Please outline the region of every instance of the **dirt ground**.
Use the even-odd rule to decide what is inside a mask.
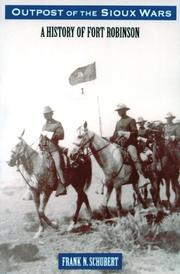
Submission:
[[[15,274],[17,273],[28,274],[72,273],[76,272],[78,274],[83,273],[120,273],[113,271],[79,270],[73,271],[58,270],[57,257],[58,253],[63,252],[123,252],[123,270],[120,272],[126,274],[148,274],[152,273],[159,274],[168,274],[172,273],[176,274],[180,273],[180,252],[169,253],[168,250],[156,247],[145,251],[141,250],[133,254],[124,252],[121,248],[109,248],[102,245],[101,239],[99,231],[88,226],[82,221],[73,232],[66,232],[75,209],[76,199],[76,194],[70,186],[68,189],[68,195],[56,198],[52,195],[48,204],[46,212],[51,219],[58,221],[59,227],[57,231],[47,227],[42,237],[38,239],[32,239],[38,227],[38,222],[33,201],[25,201],[22,199],[25,189],[22,179],[18,182],[0,183],[0,274],[8,273]],[[98,208],[101,204],[103,196],[95,194],[97,186],[98,178],[94,175],[92,185],[88,191],[88,196],[93,209]],[[123,203],[132,203],[132,191],[130,186],[123,188]],[[80,215],[81,219],[86,218],[85,209],[83,208]],[[114,198],[113,195],[109,204],[114,206]]]

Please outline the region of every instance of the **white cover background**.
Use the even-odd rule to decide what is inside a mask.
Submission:
[[[180,6],[178,0],[167,1],[99,1],[25,1],[8,1],[1,1],[0,22],[0,152],[0,177],[1,181],[9,180],[17,174],[6,165],[5,161],[8,159],[10,150],[17,141],[17,137],[25,127],[26,131],[25,138],[29,144],[34,142],[38,137],[44,122],[42,110],[45,105],[49,105],[55,110],[54,117],[62,122],[65,129],[65,139],[62,144],[69,146],[73,140],[76,128],[87,119],[91,131],[99,132],[97,104],[97,93],[100,98],[101,116],[104,136],[111,136],[118,116],[114,109],[118,103],[123,102],[131,108],[129,115],[135,118],[142,116],[148,120],[158,119],[163,120],[167,112],[172,111],[180,120],[180,110],[179,106],[180,98],[180,27],[179,10]],[[97,21],[25,20],[4,20],[4,4],[59,4],[69,4],[146,5],[177,5],[178,16],[177,21]],[[40,35],[42,26],[125,26],[140,26],[140,39],[109,38],[41,38]],[[96,60],[97,72],[97,80],[72,87],[68,82],[69,75],[78,67],[86,65]],[[81,95],[81,87],[84,87],[85,92],[84,96]]]

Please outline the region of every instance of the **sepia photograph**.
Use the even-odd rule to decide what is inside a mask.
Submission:
[[[85,273],[161,274],[180,273],[180,104],[180,22],[179,15],[180,3],[176,0],[115,0],[111,1],[87,0],[69,1],[2,0],[0,12],[0,273],[24,274]],[[62,254],[71,254],[64,258]]]

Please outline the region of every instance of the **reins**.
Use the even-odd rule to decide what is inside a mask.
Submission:
[[[19,167],[19,165],[17,165],[17,172],[19,172],[27,185],[28,185],[28,187],[36,191],[37,191],[37,189],[30,185],[28,181],[25,177],[21,171]]]
[[[95,133],[92,137],[87,140],[87,142],[86,142],[82,145],[80,145],[75,143],[73,143],[79,147],[79,150],[83,150],[84,146],[88,144],[89,142],[90,146],[90,152],[89,150],[87,155],[89,156],[93,155],[92,151],[93,149],[94,154],[97,154],[104,149],[110,145],[110,142],[109,142],[105,145],[99,149],[97,150],[95,150],[92,146],[92,142],[95,136]],[[122,162],[122,164],[117,172],[112,178],[113,179],[114,179],[118,176],[122,169],[124,164],[124,162]]]
[[[22,154],[22,152],[20,153],[19,154],[16,161],[18,162],[16,164],[17,168],[17,172],[19,172],[27,185],[28,185],[28,187],[35,191],[37,191],[37,189],[30,185],[28,181],[25,177],[21,171],[19,167],[20,163],[20,159],[22,163],[21,157],[22,159],[22,156],[25,156],[24,151]],[[31,153],[30,154],[27,150],[27,152],[29,158],[36,152],[34,151]],[[25,157],[24,158],[27,162],[27,159]]]

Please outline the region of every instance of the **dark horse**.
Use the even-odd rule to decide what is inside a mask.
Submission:
[[[179,152],[178,148],[174,148],[174,151],[172,151],[174,155],[173,157],[172,157],[168,148],[164,141],[163,143],[157,144],[154,145],[154,151],[155,159],[158,164],[160,167],[157,173],[158,174],[159,184],[160,186],[160,182],[164,179],[166,188],[166,194],[168,201],[168,206],[171,207],[170,198],[170,182],[175,195],[175,207],[179,207],[180,205],[180,190],[178,181],[179,175],[179,162],[176,160],[174,160],[175,153],[175,149],[176,149],[178,154]]]
[[[168,201],[168,206],[171,207],[170,198],[170,183],[171,183],[173,191],[175,192],[175,206],[179,207],[180,201],[180,191],[178,182],[180,162],[180,151],[178,145],[174,142],[170,142],[164,138],[164,126],[162,123],[158,123],[158,125],[152,122],[150,132],[148,138],[151,145],[151,147],[153,154],[153,169],[156,173],[158,178],[158,190],[157,194],[156,194],[159,201],[161,202],[160,197],[160,183],[164,181],[165,183],[166,190],[166,194]]]
[[[35,237],[39,237],[41,233],[44,229],[44,222],[50,226],[55,229],[59,228],[58,227],[57,223],[49,219],[45,214],[45,208],[52,192],[56,190],[57,184],[57,178],[55,170],[55,166],[48,152],[44,151],[37,152],[28,145],[21,136],[19,141],[12,151],[11,157],[8,163],[10,167],[17,166],[22,175],[29,186],[31,190],[38,215],[39,220],[40,224],[38,232],[35,235]],[[72,185],[76,191],[78,195],[77,202],[77,206],[75,214],[73,218],[73,223],[77,222],[79,212],[82,204],[85,203],[85,204],[90,215],[91,215],[91,209],[89,203],[88,198],[84,190],[90,186],[91,180],[91,161],[89,157],[83,157],[77,160],[75,165],[70,165],[70,162],[68,160],[68,167],[66,167],[66,180],[69,182],[67,183]]]

